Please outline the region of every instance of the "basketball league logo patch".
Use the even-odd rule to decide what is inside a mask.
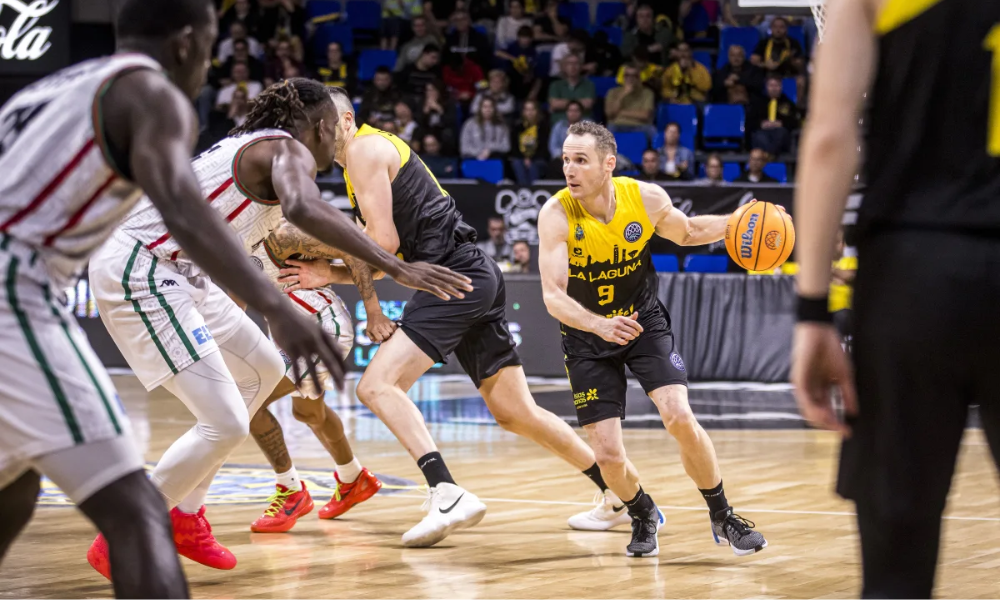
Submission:
[[[682,359],[677,352],[675,352],[670,354],[670,360],[673,366],[680,371],[685,372],[685,366]]]
[[[765,246],[769,249],[773,250],[777,250],[781,243],[781,235],[776,231],[771,231],[767,233],[764,242]]]
[[[624,233],[624,237],[628,242],[633,243],[637,241],[642,237],[643,229],[640,223],[636,222],[630,222],[625,228]]]
[[[575,239],[578,241],[582,241],[584,238],[584,231],[581,225],[579,223],[576,227],[575,232]]]

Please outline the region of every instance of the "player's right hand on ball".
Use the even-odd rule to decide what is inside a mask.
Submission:
[[[306,377],[311,377],[316,389],[323,389],[315,368],[315,362],[317,358],[327,369],[334,381],[337,388],[341,389],[344,383],[345,369],[336,341],[320,327],[314,319],[309,319],[296,311],[289,304],[271,315],[266,315],[274,343],[283,350],[290,360],[294,382],[302,381]],[[308,365],[308,372],[302,374],[300,366],[303,363]]]
[[[603,319],[595,332],[604,340],[621,345],[625,345],[637,337],[643,332],[643,327],[637,322],[638,314],[637,312],[628,317],[617,316],[609,319]]]
[[[418,262],[416,263],[403,263],[398,274],[393,278],[396,282],[407,287],[428,292],[444,300],[448,300],[452,297],[464,298],[464,292],[469,292],[473,290],[470,279],[443,267],[426,263]]]

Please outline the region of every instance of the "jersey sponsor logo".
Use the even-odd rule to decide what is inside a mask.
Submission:
[[[176,287],[179,285],[175,280],[171,279],[164,279],[161,283],[161,287]]]
[[[588,402],[599,400],[597,389],[593,388],[583,392],[574,393],[574,405],[578,408],[586,407]]]
[[[53,12],[61,0],[36,0],[30,3],[17,0],[0,0],[0,14],[5,6],[17,15],[13,21],[0,38],[0,59],[7,60],[32,61],[38,60],[48,52],[52,45],[49,40],[53,31],[52,27],[38,26],[39,20]]]
[[[670,356],[670,362],[678,371],[685,372],[685,366],[683,361],[677,352],[673,352]]]
[[[741,234],[740,251],[741,258],[750,259],[753,254],[753,241],[759,215],[756,213],[750,215],[746,230]]]
[[[583,252],[582,248],[578,247],[574,247],[576,248],[573,248],[573,255],[577,257],[581,257],[583,256]]]
[[[582,270],[575,273],[571,272],[570,277],[580,279],[591,282],[621,278],[626,277],[636,271],[642,264],[641,259],[637,259],[634,263],[624,265],[620,267],[592,272],[588,273]]]
[[[642,237],[643,229],[640,223],[633,221],[626,226],[624,232],[624,238],[630,243],[635,243]]]
[[[214,339],[207,326],[202,326],[192,331],[192,335],[195,339],[197,341],[198,345],[202,345]]]

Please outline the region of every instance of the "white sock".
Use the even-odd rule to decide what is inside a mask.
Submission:
[[[343,465],[336,465],[336,471],[340,481],[343,483],[353,483],[361,473],[362,467],[356,456],[355,456],[350,463]]]
[[[294,465],[291,469],[284,473],[280,473],[276,475],[277,483],[284,486],[288,489],[295,491],[298,491],[302,489],[301,483]]]

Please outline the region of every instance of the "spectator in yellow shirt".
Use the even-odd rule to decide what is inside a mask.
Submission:
[[[621,65],[618,70],[616,80],[620,86],[625,86],[625,71],[627,66],[633,66],[638,70],[641,83],[646,85],[653,86],[655,81],[663,72],[663,68],[651,62],[648,51],[645,47],[641,46],[636,48],[633,53],[631,62],[627,62]]]
[[[711,75],[705,66],[694,60],[690,46],[685,43],[680,43],[677,48],[678,60],[665,69],[662,75],[662,95],[663,99],[673,103],[682,104],[700,103],[705,102],[712,87],[712,80]]]

